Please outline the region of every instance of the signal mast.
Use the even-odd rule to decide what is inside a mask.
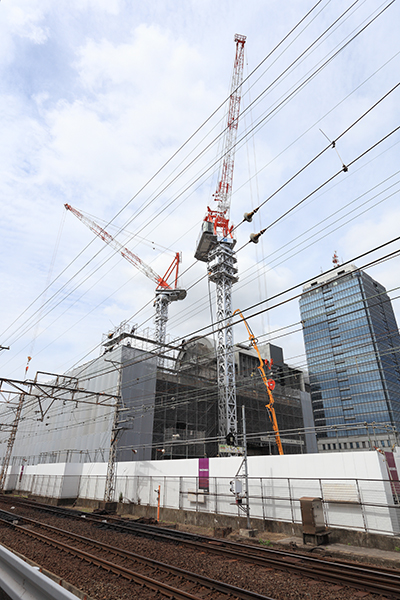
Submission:
[[[227,124],[225,132],[219,182],[213,197],[218,204],[215,210],[208,207],[202,226],[195,254],[195,258],[208,264],[208,279],[216,284],[218,333],[217,356],[218,404],[218,431],[221,439],[231,433],[235,435],[237,430],[237,420],[234,355],[233,350],[232,311],[232,285],[238,281],[236,263],[237,261],[233,251],[236,241],[233,236],[233,225],[229,225],[229,217],[233,178],[235,151],[240,107],[244,60],[244,47],[246,36],[236,34],[234,40],[236,44],[236,49],[229,104]]]
[[[69,204],[64,204],[65,208],[70,211],[106,243],[115,249],[127,260],[150,279],[157,284],[155,302],[156,314],[155,318],[156,332],[156,340],[159,345],[160,356],[158,358],[158,366],[162,367],[164,364],[164,358],[160,355],[164,352],[166,340],[166,329],[168,318],[168,307],[171,302],[185,299],[187,294],[186,290],[178,288],[178,276],[179,264],[181,261],[181,254],[177,253],[168,269],[163,277],[160,277],[150,266],[145,263],[136,255],[117,241],[117,240],[101,227]],[[173,282],[168,283],[168,279],[173,275]]]

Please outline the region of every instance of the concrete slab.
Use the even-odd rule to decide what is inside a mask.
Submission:
[[[252,538],[256,537],[257,533],[257,530],[253,529],[240,529],[239,532],[239,536],[243,537]]]

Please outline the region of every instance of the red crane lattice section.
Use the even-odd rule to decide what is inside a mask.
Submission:
[[[229,214],[232,189],[234,167],[235,149],[240,110],[241,94],[241,85],[243,77],[244,53],[244,45],[246,40],[246,36],[236,34],[234,40],[236,43],[236,51],[229,104],[227,124],[223,147],[224,154],[218,186],[216,191],[213,195],[214,199],[218,204],[217,210],[213,210],[208,207],[208,211],[204,220],[214,224],[214,234],[221,233],[223,237],[232,236],[232,231],[233,227],[229,225]]]

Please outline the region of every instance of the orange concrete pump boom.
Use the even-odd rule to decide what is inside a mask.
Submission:
[[[232,315],[239,314],[243,321],[248,332],[250,343],[256,351],[260,362],[258,368],[260,372],[263,382],[266,387],[269,399],[269,403],[265,405],[268,410],[269,417],[272,424],[278,450],[280,455],[284,454],[274,407],[273,408],[274,400],[272,395],[272,391],[275,387],[275,383],[272,379],[268,379],[265,373],[264,366],[264,362],[260,354],[257,344],[256,339],[240,309],[236,309]]]

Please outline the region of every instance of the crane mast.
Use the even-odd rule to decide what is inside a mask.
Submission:
[[[218,432],[221,439],[231,432],[237,434],[237,418],[232,319],[232,285],[238,281],[236,263],[237,261],[233,251],[235,240],[233,236],[233,226],[229,224],[230,203],[232,191],[235,151],[241,99],[241,86],[243,79],[244,53],[245,36],[236,34],[234,40],[236,44],[236,50],[229,103],[227,125],[224,138],[222,161],[218,186],[213,196],[217,204],[215,211],[207,206],[207,213],[203,222],[194,257],[208,264],[208,279],[216,284],[217,320],[219,328],[217,334],[217,371],[218,393]]]
[[[162,367],[165,361],[161,355],[164,351],[166,340],[166,330],[168,318],[168,306],[172,301],[183,300],[186,296],[186,290],[178,288],[178,274],[181,257],[180,253],[176,253],[175,257],[163,277],[159,276],[154,270],[131,251],[118,242],[115,238],[100,226],[69,204],[64,204],[65,208],[70,211],[90,229],[106,243],[115,249],[129,262],[150,279],[157,284],[155,303],[156,314],[155,318],[156,336],[156,340],[159,345],[160,356],[158,358],[158,366]],[[167,283],[171,276],[173,277],[173,282]]]

